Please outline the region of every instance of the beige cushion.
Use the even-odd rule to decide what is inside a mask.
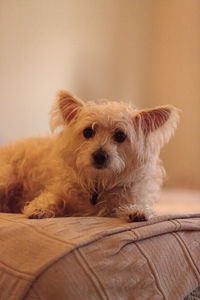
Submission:
[[[33,220],[26,219],[23,215],[0,213],[0,300],[37,299],[78,299],[114,299],[168,299],[172,300],[182,299],[197,287],[200,281],[200,214],[193,214],[157,217],[147,222],[133,223],[127,223],[119,219],[94,217],[82,218],[64,218]]]

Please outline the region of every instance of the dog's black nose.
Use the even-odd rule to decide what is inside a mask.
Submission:
[[[107,161],[109,156],[108,155],[105,151],[101,150],[97,150],[97,151],[93,153],[93,158],[95,165],[97,168],[101,168],[105,166],[106,161]]]

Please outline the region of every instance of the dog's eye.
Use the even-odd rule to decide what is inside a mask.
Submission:
[[[83,133],[84,137],[88,139],[94,136],[95,132],[91,127],[87,127],[89,128],[85,128],[83,131]]]
[[[126,137],[125,133],[123,131],[119,130],[117,131],[116,131],[113,137],[114,140],[119,143],[123,143],[125,141]]]

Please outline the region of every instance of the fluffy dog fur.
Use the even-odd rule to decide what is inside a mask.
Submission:
[[[160,149],[170,139],[177,125],[178,113],[176,108],[169,105],[147,110],[137,110],[128,105],[123,103],[103,101],[99,102],[84,102],[62,89],[58,94],[57,99],[51,111],[51,120],[50,124],[53,131],[59,127],[60,131],[44,138],[34,137],[0,147],[0,212],[10,212],[23,213],[30,218],[39,218],[69,216],[110,216],[125,217],[129,220],[136,221],[148,219],[153,215],[152,204],[158,198],[163,176],[165,173],[159,158]]]

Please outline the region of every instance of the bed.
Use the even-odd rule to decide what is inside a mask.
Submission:
[[[200,299],[200,193],[189,192],[182,207],[179,202],[181,198],[181,192],[167,192],[162,194],[161,204],[156,206],[159,215],[147,222],[129,223],[116,218],[89,217],[85,218],[64,218],[33,220],[26,219],[23,215],[0,213],[0,300],[10,300],[73,299],[77,300],[104,299],[122,300],[127,299],[167,299],[174,300],[183,299],[187,300]],[[168,210],[165,204],[168,200]]]

